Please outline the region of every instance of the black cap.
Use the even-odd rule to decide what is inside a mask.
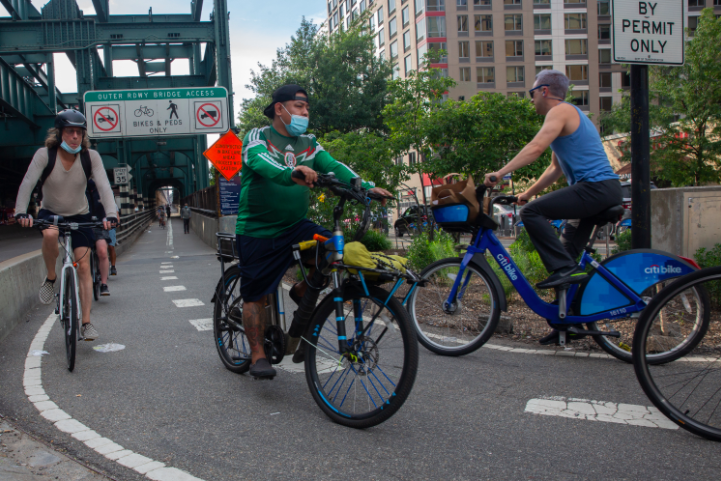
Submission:
[[[263,111],[264,115],[271,119],[274,119],[274,105],[278,102],[283,102],[293,100],[302,100],[308,102],[308,94],[300,85],[290,84],[289,85],[285,85],[275,90],[272,95],[272,102]],[[297,97],[296,94],[300,92],[306,96],[304,97]]]

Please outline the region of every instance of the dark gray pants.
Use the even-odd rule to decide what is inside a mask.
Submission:
[[[576,259],[589,240],[595,225],[587,219],[609,208],[622,203],[622,192],[619,180],[607,180],[600,182],[581,182],[545,195],[533,201],[523,208],[520,214],[525,227],[546,268],[550,272],[576,265]],[[562,238],[557,238],[553,227],[547,220],[568,219]]]

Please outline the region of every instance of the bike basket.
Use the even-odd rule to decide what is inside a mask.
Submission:
[[[482,227],[494,230],[498,229],[498,224],[489,216],[482,213],[478,213],[474,215],[473,208],[464,203],[454,204],[438,206],[430,206],[436,223],[444,230],[451,233],[458,232],[471,232],[473,228]]]
[[[220,233],[216,233],[218,245],[217,251],[217,255],[223,257],[225,261],[231,261],[238,258],[236,251],[236,236],[231,234]]]

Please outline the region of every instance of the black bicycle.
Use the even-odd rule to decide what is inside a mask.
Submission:
[[[62,216],[53,216],[53,220],[35,220],[33,226],[39,228],[54,228],[59,230],[62,238],[61,242],[65,251],[63,264],[59,277],[59,294],[57,294],[56,314],[59,314],[65,340],[67,365],[69,371],[73,371],[75,365],[76,347],[78,340],[82,340],[79,335],[79,330],[81,319],[80,299],[76,263],[73,257],[73,252],[71,232],[80,228],[103,228],[103,222],[90,222],[82,223],[66,222]]]
[[[721,441],[721,343],[718,338],[721,333],[721,266],[697,271],[681,277],[665,287],[653,298],[642,312],[635,329],[632,352],[635,371],[642,388],[655,406],[674,423],[691,432],[712,440]],[[652,362],[653,355],[666,348],[666,339],[677,337],[679,331],[696,324],[700,318],[702,329],[690,344],[686,345],[674,362],[659,365]]]
[[[93,286],[93,295],[95,300],[98,301],[100,297],[101,274],[99,268],[99,256],[98,258],[96,247],[92,246],[91,250],[90,265],[90,269],[92,278]]]
[[[337,423],[354,428],[367,428],[383,422],[392,416],[403,405],[413,387],[418,365],[418,346],[416,334],[409,315],[393,294],[402,282],[418,283],[422,281],[411,272],[391,269],[374,269],[343,264],[344,237],[341,229],[344,207],[347,202],[365,204],[363,220],[354,238],[360,239],[369,227],[371,199],[378,200],[383,198],[361,188],[360,179],[355,179],[352,185],[344,184],[330,174],[318,176],[317,186],[328,189],[340,198],[334,210],[334,231],[331,239],[319,237],[293,246],[294,258],[298,261],[308,288],[289,327],[286,323],[282,286],[268,298],[265,338],[266,357],[274,364],[280,363],[286,354],[293,354],[298,343],[303,343],[306,380],[313,397],[324,413]],[[236,262],[235,236],[218,233],[218,255],[223,273],[212,300],[215,304],[213,320],[216,347],[223,365],[234,373],[246,373],[250,367],[251,353],[242,323],[243,302],[240,296],[240,269],[237,264],[225,269],[225,262]],[[302,263],[304,256],[313,257],[319,267],[310,280]],[[317,304],[320,291],[330,284],[334,290]],[[381,284],[396,281],[393,291],[384,290]]]

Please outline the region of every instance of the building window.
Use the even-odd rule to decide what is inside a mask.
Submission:
[[[397,63],[392,66],[392,79],[395,79],[393,80],[400,78],[400,69],[398,64]]]
[[[467,7],[467,0],[457,0],[457,7]]]
[[[395,41],[390,44],[390,55],[391,61],[397,58],[398,56],[398,46],[397,41]]]
[[[360,12],[363,13],[366,9],[366,0],[361,0],[360,5]]]
[[[586,0],[564,0],[564,3],[567,4],[585,4],[586,2]]]
[[[628,72],[621,72],[621,87],[624,88],[630,88],[631,85],[630,76]]]
[[[424,58],[427,53],[427,45],[424,45],[418,48],[417,49],[417,63],[419,66],[424,65],[425,59],[426,58]]]
[[[546,65],[548,66],[536,66],[535,71],[537,76],[542,70],[551,70],[553,67],[550,65]]]
[[[388,0],[388,10],[389,14],[392,14],[396,9],[396,0]]]
[[[525,98],[525,92],[508,92],[507,95],[508,98],[516,97],[519,98]]]
[[[331,2],[328,2],[328,15],[330,16],[332,13],[332,6]]]
[[[495,83],[495,71],[494,67],[477,67],[477,83]]]
[[[570,30],[575,29],[575,30],[587,28],[587,14],[583,13],[573,13],[571,14],[565,14],[565,29]]]
[[[411,38],[410,31],[406,31],[403,35],[403,42],[404,52],[407,52],[411,47]]]
[[[429,43],[428,48],[430,51],[434,63],[447,63],[448,59],[447,55],[440,56],[440,50],[447,52],[447,44],[444,42],[438,42],[436,43]]]
[[[610,25],[599,25],[598,28],[598,39],[601,40],[609,40],[610,38]]]
[[[378,25],[381,26],[381,25],[384,20],[383,8],[382,6],[378,8],[377,17],[378,15]]]
[[[491,58],[494,56],[493,51],[493,41],[476,41],[475,43],[476,53],[476,57],[482,57]]]
[[[469,32],[468,23],[468,16],[466,15],[458,15],[457,18],[457,24],[458,32],[461,33],[467,33]]]
[[[471,82],[471,68],[469,67],[461,67],[460,70],[460,77],[459,77],[461,82]]]
[[[698,27],[699,19],[701,17],[693,17],[689,16],[688,19],[688,36],[692,38],[695,34],[695,32]]]
[[[605,111],[611,111],[612,109],[613,100],[612,97],[600,97],[600,111],[604,112]]]
[[[475,31],[492,32],[493,28],[492,15],[475,15],[474,17],[475,23],[474,27]]]
[[[369,27],[371,31],[374,31],[375,29],[375,17],[373,16],[372,15],[369,19]]]
[[[506,57],[523,57],[523,40],[511,40],[506,42]]]
[[[382,28],[380,28],[378,32],[378,44],[379,48],[383,46],[385,44],[384,29]]]
[[[426,17],[427,35],[429,38],[440,37],[446,37],[446,30],[445,17]]]
[[[409,13],[409,7],[405,7],[402,11],[402,23],[404,28],[408,25],[410,20]]]
[[[597,0],[597,9],[598,15],[610,15],[610,0]]]
[[[551,14],[534,14],[534,30],[551,30]]]
[[[513,14],[511,15],[505,15],[504,19],[505,31],[522,31],[522,14]]]
[[[588,44],[587,39],[566,39],[565,42],[565,47],[566,55],[588,55]]]
[[[473,4],[475,5],[473,6],[490,6],[492,5],[491,0],[474,0]]]
[[[459,47],[459,58],[470,58],[470,45],[469,41],[461,41],[458,43]]]
[[[425,6],[426,0],[415,0],[415,13],[416,17],[423,13],[425,9]]]
[[[427,10],[430,11],[445,11],[445,0],[427,0]]]
[[[350,0],[351,4],[351,6],[355,6],[357,2],[357,0]]]
[[[599,63],[602,64],[610,64],[612,60],[611,57],[611,49],[599,49]]]
[[[388,25],[389,31],[389,38],[393,38],[397,33],[397,24],[396,19],[394,16],[389,22],[389,27]]]
[[[413,56],[409,55],[405,57],[404,62],[405,75],[408,76],[409,73],[413,70],[412,65],[412,57]]]
[[[550,5],[550,0],[533,0],[533,4],[536,5]]]
[[[552,56],[552,40],[535,40],[535,55],[540,56]]]
[[[589,106],[589,91],[583,90],[585,91],[572,91],[571,94],[572,99],[571,100],[575,105],[580,106]]]
[[[504,0],[504,5],[521,5],[521,0]]]
[[[507,73],[507,83],[516,82],[523,82],[525,81],[524,77],[525,69],[523,66],[514,67],[506,67]]]
[[[572,81],[584,81],[588,80],[588,65],[567,65],[566,68],[566,76]]]
[[[410,152],[408,158],[408,163],[409,165],[413,165],[416,163],[417,159],[416,154],[415,152]]]
[[[705,5],[705,0],[688,0],[688,6],[691,7],[704,7]]]
[[[599,87],[602,88],[611,88],[612,86],[612,76],[611,72],[603,72],[599,73]]]
[[[359,15],[358,9],[353,9],[352,13],[351,14],[351,20],[354,21],[356,20]]]
[[[721,0],[714,0],[714,6],[721,6]]]

